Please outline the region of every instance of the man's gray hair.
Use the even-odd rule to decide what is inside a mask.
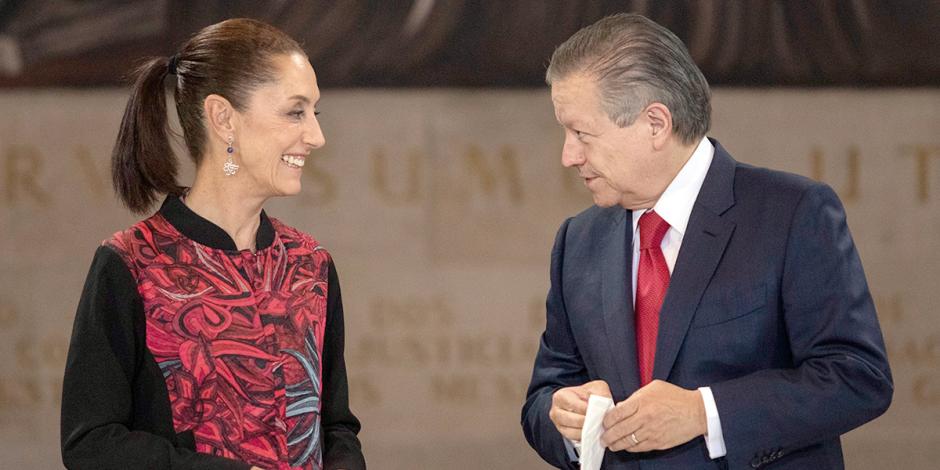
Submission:
[[[583,74],[597,81],[602,106],[610,119],[620,127],[631,125],[643,109],[655,101],[664,104],[672,114],[674,131],[684,144],[694,144],[709,131],[711,106],[709,86],[703,75],[691,58],[684,44],[669,30],[638,14],[617,14],[602,19],[580,30],[557,48],[553,54],[546,73],[546,81],[549,85],[575,74]]]

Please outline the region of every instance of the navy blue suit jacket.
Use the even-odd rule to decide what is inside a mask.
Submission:
[[[661,311],[653,377],[689,389],[710,385],[718,408],[728,456],[711,461],[702,437],[669,450],[635,454],[606,451],[604,469],[704,469],[727,468],[826,469],[843,467],[840,435],[882,414],[891,402],[893,386],[880,328],[861,264],[838,197],[828,186],[795,175],[739,164],[715,141],[716,152],[692,211]],[[527,442],[548,462],[560,468],[577,468],[569,459],[562,437],[548,417],[553,391],[599,379],[607,382],[617,403],[639,389],[631,289],[632,213],[619,207],[601,208],[595,206],[566,221],[558,231],[551,258],[551,286],[547,301],[547,321],[521,417]]]

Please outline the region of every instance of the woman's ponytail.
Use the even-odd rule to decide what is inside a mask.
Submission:
[[[170,145],[164,80],[168,73],[169,58],[158,57],[148,61],[136,70],[133,90],[127,104],[112,155],[112,178],[115,191],[126,206],[136,213],[146,213],[161,194],[178,194],[182,191],[177,182],[178,163]]]

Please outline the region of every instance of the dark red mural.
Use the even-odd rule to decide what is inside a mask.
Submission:
[[[137,60],[146,55],[172,55],[174,48],[203,26],[231,17],[255,17],[275,24],[303,43],[325,87],[542,87],[545,66],[554,48],[578,29],[608,14],[625,11],[642,13],[674,31],[685,42],[712,85],[751,86],[940,86],[940,41],[936,41],[936,25],[940,24],[940,3],[929,0],[788,1],[600,0],[545,1],[541,0],[491,1],[443,0],[384,1],[349,0],[273,1],[90,0],[80,1],[50,0],[0,1],[0,86],[94,86],[119,84]]]

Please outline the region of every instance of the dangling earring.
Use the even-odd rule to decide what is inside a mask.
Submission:
[[[228,156],[223,166],[223,171],[226,176],[232,176],[236,174],[239,169],[239,165],[234,162],[233,157],[234,150],[233,145],[234,137],[229,135],[228,140],[228,146],[226,150]]]

